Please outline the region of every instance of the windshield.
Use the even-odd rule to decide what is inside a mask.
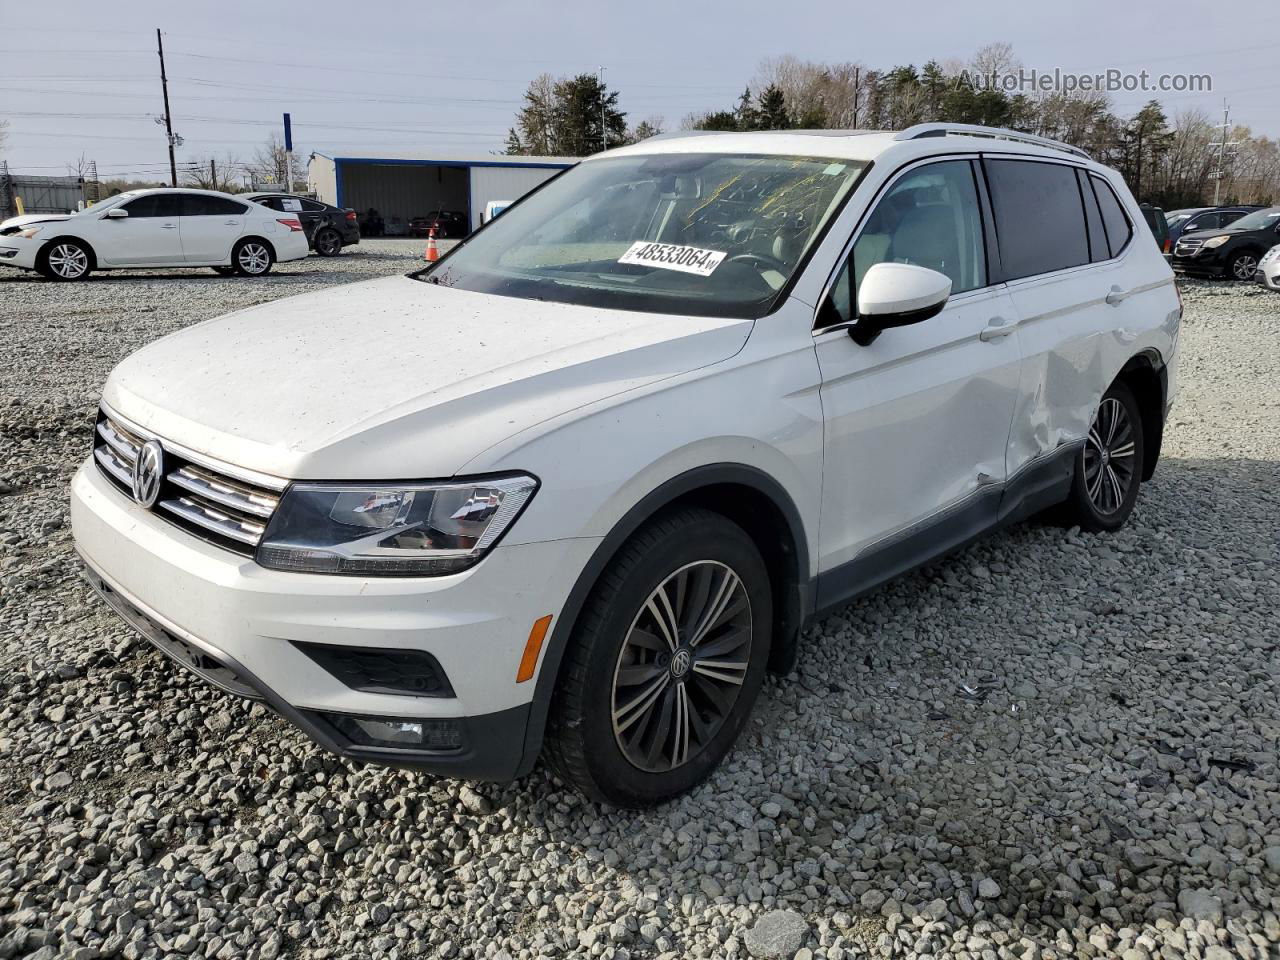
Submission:
[[[855,161],[797,157],[708,154],[664,154],[588,161],[562,175],[503,214],[434,267],[414,275],[428,282],[498,295],[644,311],[752,318],[765,315],[831,220],[867,165]]]
[[[1229,224],[1233,230],[1257,230],[1271,228],[1280,220],[1280,207],[1253,212]]]
[[[1172,227],[1189,219],[1193,215],[1184,213],[1174,213],[1166,217],[1169,226]]]

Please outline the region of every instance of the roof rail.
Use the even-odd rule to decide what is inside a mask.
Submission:
[[[1048,138],[1003,128],[966,124],[932,122],[913,125],[895,134],[894,139],[901,141],[952,135],[982,137],[1020,142],[1062,151],[1087,159],[1092,159],[1087,152],[1075,146]]]

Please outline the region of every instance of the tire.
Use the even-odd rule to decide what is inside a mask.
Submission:
[[[326,227],[317,232],[313,241],[313,248],[318,255],[324,257],[331,257],[340,254],[342,249],[342,239],[340,234],[332,228]]]
[[[232,268],[237,275],[249,277],[263,276],[269,273],[274,262],[274,252],[269,243],[256,237],[240,239],[232,249]]]
[[[93,268],[94,260],[91,249],[81,241],[69,238],[59,238],[49,243],[41,250],[37,268],[40,273],[48,279],[59,282],[72,282],[86,279]]]
[[[1226,278],[1243,281],[1252,281],[1256,272],[1259,259],[1257,253],[1251,250],[1243,250],[1233,256],[1226,273]]]
[[[722,515],[700,508],[680,508],[651,520],[622,547],[598,579],[574,627],[551,706],[545,756],[553,772],[590,799],[620,807],[645,807],[673,798],[702,782],[729,752],[745,724],[764,679],[772,630],[771,590],[767,569],[750,536]],[[677,624],[675,645],[668,641],[662,625]]]
[[[1112,532],[1123,526],[1134,508],[1141,484],[1145,453],[1140,411],[1131,390],[1122,382],[1116,382],[1105,394],[1094,416],[1086,443],[1077,457],[1071,491],[1062,511],[1061,520],[1091,532]]]
[[[225,277],[228,276],[232,276],[235,272],[235,268],[230,266],[216,266],[212,268],[217,274]]]

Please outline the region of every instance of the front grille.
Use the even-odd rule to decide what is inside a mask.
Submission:
[[[1181,255],[1190,255],[1200,248],[1204,240],[1196,239],[1180,239],[1177,244],[1175,252]]]
[[[158,516],[204,540],[243,555],[253,554],[277,505],[285,483],[201,460],[161,440],[164,456],[164,476],[154,509]],[[133,498],[133,470],[140,448],[151,438],[104,411],[100,411],[95,437],[94,458],[106,478],[128,497]]]

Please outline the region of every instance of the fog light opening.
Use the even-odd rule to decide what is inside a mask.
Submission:
[[[463,744],[461,720],[448,718],[434,719],[417,719],[351,716],[342,714],[324,714],[325,719],[340,733],[356,745],[365,746],[442,751],[461,749]]]

